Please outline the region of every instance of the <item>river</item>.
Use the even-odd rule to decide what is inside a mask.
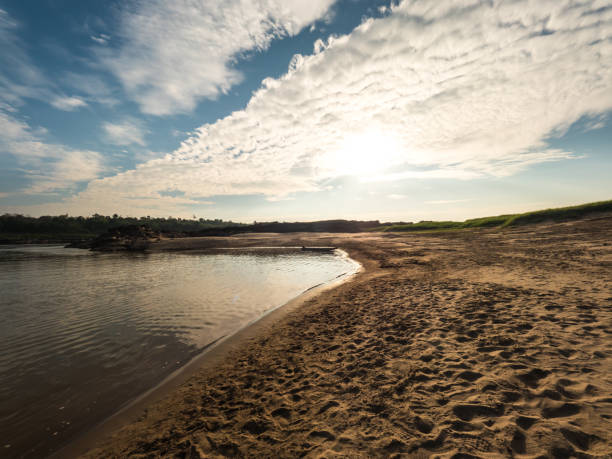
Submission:
[[[131,400],[154,386],[200,353],[207,345],[235,331],[314,286],[355,271],[357,265],[346,256],[271,249],[260,252],[235,250],[212,253],[154,253],[150,254],[98,253],[55,246],[32,245],[28,246],[0,246],[0,449],[2,457],[37,457],[46,456],[115,412]]]

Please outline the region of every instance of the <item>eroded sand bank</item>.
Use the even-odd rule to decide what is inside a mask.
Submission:
[[[300,457],[451,457],[458,453],[471,454],[456,457],[493,457],[519,455],[558,457],[608,457],[612,447],[612,216],[602,216],[572,223],[534,226],[508,230],[428,234],[268,235],[165,241],[157,249],[190,249],[213,245],[325,245],[340,246],[366,268],[352,281],[313,298],[277,317],[217,358],[214,365],[204,366],[165,398],[148,407],[136,422],[124,426],[109,437],[99,440],[88,457]]]

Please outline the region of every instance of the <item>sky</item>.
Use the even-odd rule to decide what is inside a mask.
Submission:
[[[130,0],[105,2],[74,0],[0,0],[0,212],[30,215],[106,215],[217,218],[242,222],[316,220],[337,218],[390,221],[456,220],[612,199],[612,4],[611,0],[421,1],[311,0]]]

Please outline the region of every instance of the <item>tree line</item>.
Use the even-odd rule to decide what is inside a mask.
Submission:
[[[16,214],[5,214],[0,216],[0,242],[17,242],[28,240],[70,241],[95,237],[115,228],[130,225],[144,225],[155,231],[171,233],[190,233],[213,228],[219,228],[229,226],[238,226],[239,224],[219,219],[211,219],[197,218],[189,219],[169,217],[165,218],[155,217],[125,217],[115,214],[111,216],[96,214],[86,217],[65,215],[33,217]]]

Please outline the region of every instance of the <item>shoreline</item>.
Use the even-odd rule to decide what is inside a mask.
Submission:
[[[401,457],[477,458],[524,455],[531,457],[606,457],[612,447],[612,314],[612,244],[612,214],[601,218],[516,228],[435,234],[310,234],[242,236],[231,240],[237,246],[276,245],[331,245],[343,248],[366,269],[349,282],[309,299],[262,327],[209,367],[196,372],[161,399],[148,406],[138,419],[101,438],[83,457],[169,456],[190,457]],[[166,249],[211,246],[227,239],[166,242]]]
[[[231,333],[220,337],[205,346],[200,353],[166,377],[152,388],[130,401],[116,412],[63,447],[48,457],[54,459],[65,459],[79,457],[91,450],[94,446],[113,432],[130,423],[135,421],[148,406],[159,401],[185,382],[196,372],[212,369],[227,357],[229,353],[242,346],[246,346],[248,340],[256,337],[263,333],[264,329],[280,319],[290,312],[295,310],[309,300],[341,285],[352,281],[365,271],[363,264],[350,257],[348,253],[341,249],[336,249],[342,256],[350,259],[355,265],[353,271],[344,273],[326,282],[308,288],[287,302],[267,310],[264,314]],[[301,247],[263,247],[213,247],[204,250],[229,250],[297,249]],[[181,253],[196,252],[200,249],[184,249],[175,251]]]

